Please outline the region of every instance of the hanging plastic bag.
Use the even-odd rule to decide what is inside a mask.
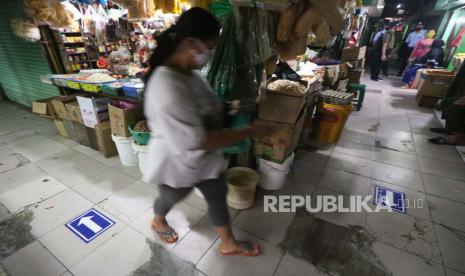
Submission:
[[[104,44],[106,40],[106,26],[109,20],[108,16],[102,6],[99,5],[99,7],[97,11],[97,13],[94,19],[95,21],[95,32],[97,43],[100,45]]]
[[[96,25],[95,18],[97,14],[97,13],[94,8],[90,5],[89,5],[86,10],[83,17],[83,28],[84,32],[93,33],[97,32],[96,31]]]
[[[23,18],[13,17],[10,21],[11,26],[13,31],[15,35],[21,38],[31,42],[39,41],[40,39],[40,32],[36,25],[31,21]]]
[[[53,28],[57,28],[66,27],[70,26],[74,21],[74,17],[73,13],[68,10],[65,5],[57,0],[24,0],[24,10],[27,15],[33,20],[35,24],[40,25],[48,25]]]

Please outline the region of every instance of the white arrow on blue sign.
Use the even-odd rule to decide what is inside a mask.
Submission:
[[[104,232],[116,223],[98,211],[92,208],[84,213],[73,219],[66,224],[66,227],[74,233],[85,242],[88,243]]]
[[[375,189],[374,199],[374,203],[377,205],[384,206],[398,212],[406,213],[406,206],[405,193],[379,186],[376,186]]]

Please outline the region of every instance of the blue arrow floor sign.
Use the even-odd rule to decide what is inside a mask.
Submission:
[[[98,211],[92,208],[84,213],[73,219],[65,225],[69,229],[85,242],[88,243],[104,232],[116,223]]]
[[[389,189],[384,187],[376,186],[375,190],[374,199],[374,203],[377,205],[384,206],[391,209],[392,210],[403,213],[406,213],[406,204],[405,193]]]

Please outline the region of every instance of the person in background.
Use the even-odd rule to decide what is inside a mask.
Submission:
[[[394,33],[390,31],[392,29],[393,25],[387,22],[384,26],[383,30],[379,31],[375,36],[373,40],[374,49],[373,50],[373,56],[371,66],[371,80],[376,81],[382,80],[379,76],[384,61],[385,63],[388,59],[388,51],[390,43],[394,38]]]
[[[426,55],[429,51],[430,50],[434,40],[435,34],[435,30],[429,30],[426,34],[424,39],[420,40],[416,45],[413,50],[409,58],[409,61],[413,61],[417,59],[419,59]]]
[[[402,53],[399,55],[401,64],[400,65],[400,70],[398,74],[398,76],[402,76],[405,69],[408,63],[409,58],[414,49],[419,41],[425,38],[425,33],[423,30],[423,25],[419,24],[415,26],[415,30],[408,35],[405,41],[406,47],[404,47]]]
[[[159,194],[154,204],[155,216],[151,223],[152,228],[164,243],[175,243],[178,239],[178,234],[168,223],[166,216],[175,204],[181,201],[196,187],[202,192],[208,204],[208,216],[221,241],[219,253],[223,255],[234,255],[255,256],[260,253],[260,248],[255,242],[245,241],[237,241],[232,232],[226,198],[227,186],[224,174],[228,164],[223,154],[222,149],[249,137],[260,138],[270,135],[273,130],[268,127],[256,124],[240,130],[224,130],[223,104],[206,81],[195,71],[205,66],[217,44],[221,28],[220,24],[212,14],[201,8],[192,8],[181,15],[176,23],[158,37],[157,44],[148,62],[150,67],[146,80],[144,111],[151,133],[148,149],[147,163],[151,165],[144,173],[144,181],[158,185]]]
[[[389,42],[387,44],[386,54],[386,58],[382,63],[382,71],[383,75],[388,76],[389,76],[389,61],[392,51],[395,46],[395,29],[393,23],[389,23],[389,29],[388,29],[383,37],[384,40]]]
[[[434,40],[432,44],[431,49],[424,55],[420,58],[418,58],[412,61],[412,65],[408,67],[405,71],[403,75],[402,81],[405,85],[401,88],[410,88],[413,82],[415,77],[418,70],[424,68],[429,68],[442,67],[445,54],[445,52],[443,48],[444,44],[443,40]]]

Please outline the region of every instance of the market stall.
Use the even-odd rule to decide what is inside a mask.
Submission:
[[[156,35],[175,22],[178,14],[192,6],[206,6],[223,24],[218,46],[211,61],[200,71],[224,103],[226,128],[242,128],[255,121],[273,125],[276,131],[267,138],[254,141],[246,140],[223,150],[230,157],[231,165],[256,168],[262,175],[261,188],[274,190],[282,188],[292,163],[294,150],[314,139],[324,143],[336,143],[354,105],[358,111],[362,107],[364,87],[360,82],[364,67],[365,49],[353,43],[342,51],[342,58],[325,54],[323,50],[335,45],[335,38],[348,31],[353,34],[355,27],[363,25],[350,16],[349,27],[345,29],[344,16],[353,15],[354,6],[345,6],[345,1],[329,2],[299,0],[295,1],[141,1],[121,1],[98,6],[75,2],[65,4],[67,21],[47,21],[48,27],[41,26],[41,40],[55,74],[44,75],[42,81],[60,88],[64,96],[36,101],[34,111],[53,119],[60,134],[97,150],[108,157],[118,154],[123,165],[137,165],[143,172],[150,132],[143,118],[144,84],[143,79],[150,53],[156,46]],[[37,10],[36,1],[30,0],[27,8]],[[36,18],[38,14],[31,14],[32,21]]]

